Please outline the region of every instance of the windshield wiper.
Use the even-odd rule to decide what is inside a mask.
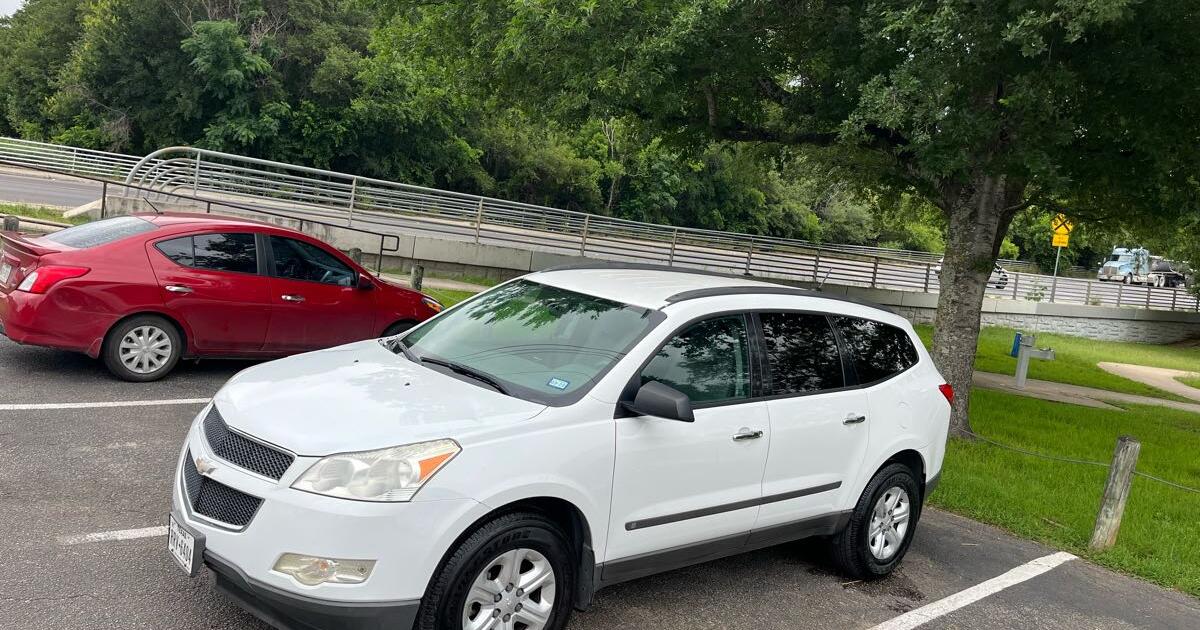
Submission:
[[[471,377],[492,387],[502,394],[509,396],[511,395],[507,388],[495,379],[484,373],[468,366],[453,362],[429,357],[422,357],[418,360],[422,362],[440,366],[447,368],[456,373]]]

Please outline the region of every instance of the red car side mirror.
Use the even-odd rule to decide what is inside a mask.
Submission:
[[[368,291],[374,290],[376,287],[375,282],[366,274],[359,274],[358,280],[356,285],[359,290]]]

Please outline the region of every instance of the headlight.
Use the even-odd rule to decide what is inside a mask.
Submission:
[[[430,297],[426,296],[422,296],[422,302],[436,313],[437,312],[441,312],[445,307],[441,303],[434,299]]]
[[[356,500],[382,502],[401,502],[410,500],[426,481],[457,454],[461,449],[454,440],[445,439],[370,451],[333,455],[322,459],[312,466],[293,484],[291,488],[328,496]]]

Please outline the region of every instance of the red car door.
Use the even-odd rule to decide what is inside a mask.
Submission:
[[[326,247],[298,239],[272,235],[268,238],[271,255],[270,270],[272,313],[265,349],[275,352],[292,352],[320,349],[369,338],[376,334],[376,292],[357,288],[359,273]]]
[[[271,315],[270,279],[261,272],[259,246],[254,233],[202,233],[168,238],[147,243],[148,254],[166,306],[190,328],[190,343],[200,354],[254,354],[262,351]]]

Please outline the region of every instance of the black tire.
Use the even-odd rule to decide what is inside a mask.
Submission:
[[[415,326],[417,322],[409,321],[400,321],[389,326],[383,333],[382,337],[388,337],[397,335],[406,331]]]
[[[906,554],[917,526],[922,506],[920,488],[911,469],[902,464],[895,463],[884,467],[868,484],[853,511],[849,525],[832,539],[832,556],[840,570],[850,577],[857,579],[872,579],[885,576],[892,572]],[[909,497],[911,513],[908,526],[897,551],[885,561],[875,558],[870,549],[869,530],[875,504],[885,492],[895,487],[903,489]]]
[[[153,315],[139,315],[120,322],[107,333],[101,353],[104,364],[113,375],[122,380],[132,382],[148,382],[160,380],[175,368],[183,354],[183,339],[175,325],[164,317]],[[132,369],[123,362],[120,353],[121,340],[132,331],[144,327],[148,327],[162,331],[170,343],[170,354],[163,362],[160,367],[150,372],[139,372]]]
[[[565,627],[571,613],[577,570],[568,537],[558,525],[541,514],[530,512],[518,512],[501,516],[479,527],[457,546],[443,562],[422,599],[415,629],[420,630],[457,630],[461,628],[468,594],[474,581],[495,558],[515,549],[532,549],[545,557],[554,571],[555,593],[551,614],[544,628],[548,630],[560,630]],[[479,614],[490,614],[485,610]]]
[[[1123,278],[1122,282],[1127,285],[1131,284],[1132,280],[1130,275],[1124,275]]]

